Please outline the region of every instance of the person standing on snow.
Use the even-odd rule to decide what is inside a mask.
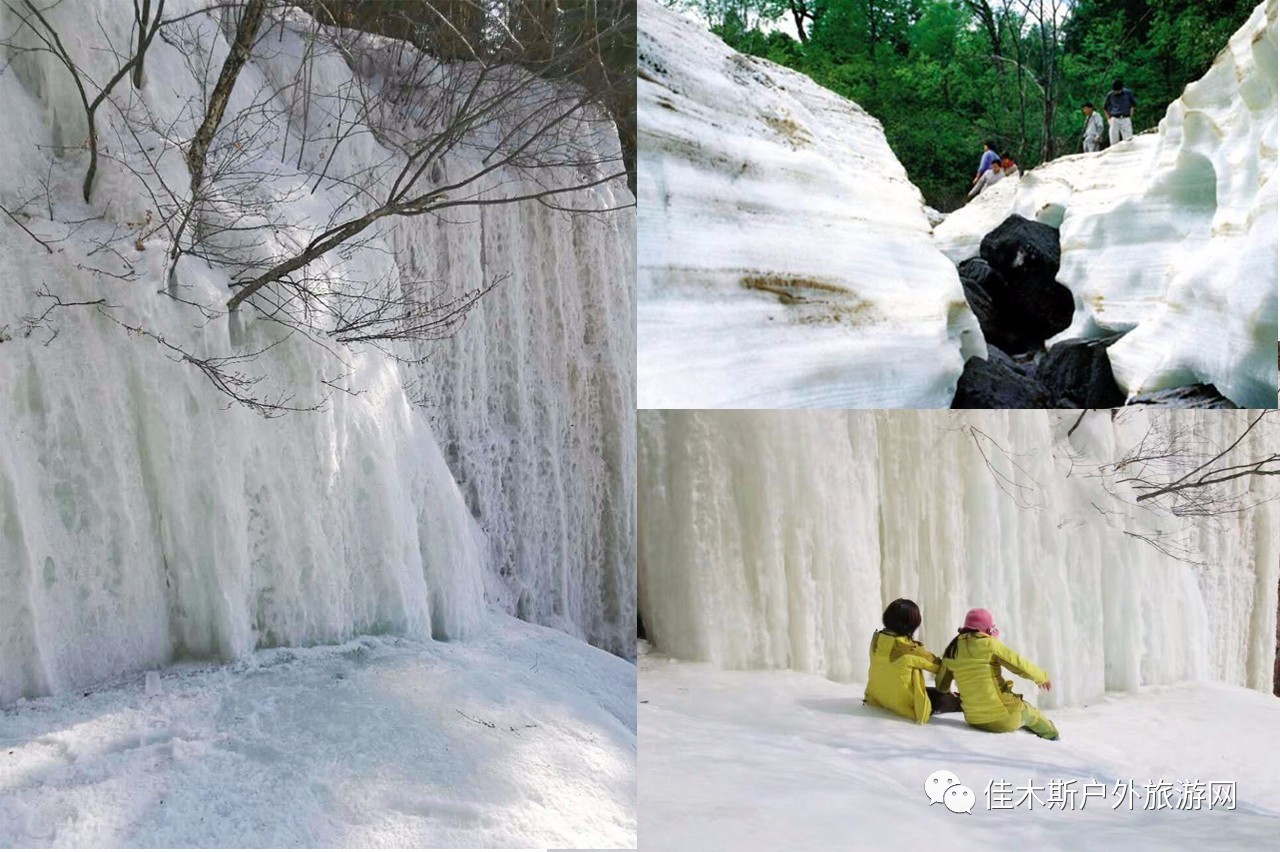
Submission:
[[[1082,111],[1086,118],[1083,136],[1083,151],[1088,152],[1097,152],[1101,150],[1101,143],[1103,131],[1103,124],[1101,116],[1094,109],[1094,105],[1090,102],[1085,102],[1082,107]]]
[[[1109,117],[1110,129],[1110,144],[1114,145],[1123,140],[1130,140],[1133,134],[1132,125],[1132,114],[1136,104],[1136,99],[1133,92],[1124,87],[1122,79],[1115,79],[1111,90],[1104,102],[1104,110]]]
[[[870,651],[870,665],[864,703],[870,706],[884,708],[922,724],[927,722],[933,713],[959,712],[961,708],[959,696],[924,685],[924,672],[938,673],[940,660],[911,636],[921,623],[920,610],[914,602],[906,599],[896,599],[883,612],[884,629],[873,633]]]
[[[1025,727],[1042,738],[1056,740],[1059,736],[1057,729],[1037,708],[1024,701],[1021,695],[1012,691],[1013,683],[1002,677],[1002,668],[1035,682],[1042,690],[1051,690],[1051,682],[1047,673],[1000,642],[990,611],[979,608],[967,612],[964,626],[944,651],[936,687],[945,693],[954,680],[960,692],[966,722],[975,727],[991,732],[1009,732]]]

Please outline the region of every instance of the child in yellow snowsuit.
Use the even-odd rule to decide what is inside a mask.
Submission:
[[[973,609],[967,614],[964,627],[944,652],[938,684],[939,690],[948,690],[953,678],[962,696],[965,719],[971,725],[987,731],[1007,732],[1026,727],[1042,738],[1057,740],[1059,735],[1056,727],[1036,708],[1025,702],[1021,695],[1012,691],[1013,683],[1002,677],[1001,667],[1030,680],[1047,691],[1052,687],[1048,674],[998,640],[999,631],[994,627],[991,614],[986,609]]]
[[[883,621],[886,629],[873,633],[870,651],[870,666],[864,704],[884,708],[922,724],[935,712],[957,712],[960,708],[958,697],[940,692],[924,683],[924,672],[939,673],[939,659],[920,643],[910,638],[922,620],[915,602],[898,598],[884,612]]]

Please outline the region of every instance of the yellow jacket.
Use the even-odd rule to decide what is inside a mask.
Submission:
[[[883,631],[877,631],[872,638],[870,650],[870,666],[866,691],[864,699],[866,704],[887,709],[922,724],[929,720],[932,710],[925,688],[923,672],[928,671],[936,674],[939,670],[939,659],[919,643],[907,637],[893,635]]]
[[[960,692],[965,718],[969,724],[988,730],[1004,732],[1018,729],[1023,725],[1022,711],[1024,704],[1022,696],[1012,691],[1013,683],[1002,677],[1001,667],[1041,685],[1049,680],[1047,673],[991,636],[980,633],[959,634],[955,657],[942,657],[941,671],[936,687],[944,692],[949,690],[953,677]]]

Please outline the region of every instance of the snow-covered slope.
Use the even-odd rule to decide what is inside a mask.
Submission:
[[[959,716],[935,715],[925,727],[861,704],[862,683],[838,684],[809,675],[786,672],[729,672],[642,655],[639,694],[644,745],[639,767],[645,845],[673,852],[750,852],[778,849],[810,850],[924,848],[939,844],[965,849],[1253,850],[1273,847],[1280,802],[1274,775],[1280,756],[1280,738],[1267,734],[1280,724],[1280,699],[1237,687],[1205,684],[1150,688],[1050,714],[1063,736],[1053,743],[1024,732],[997,736],[969,728]],[[951,771],[977,799],[971,813],[953,813],[926,797],[925,781],[937,770]],[[1234,783],[1233,810],[1207,798],[1195,803],[1195,788],[1182,788],[1198,782],[1207,794],[1210,784]],[[1167,783],[1168,801],[1146,795]],[[1055,781],[1059,786],[1058,804],[1047,808]],[[1034,688],[1023,681],[1021,693],[1033,699]]]
[[[7,710],[0,731],[0,847],[343,847],[352,848],[523,847],[634,847],[636,840],[635,666],[558,632],[499,616],[490,633],[474,642],[442,643],[367,637],[334,647],[262,650],[228,666],[181,665],[160,673],[158,693],[148,692],[140,675],[96,688],[90,694],[23,701]]]
[[[638,396],[641,407],[937,407],[949,405],[965,357],[986,350],[952,265],[931,244],[922,198],[889,148],[878,120],[799,74],[762,60],[738,55],[698,23],[648,0],[640,0],[639,85]]]
[[[1067,438],[1079,412],[952,412],[641,412],[638,485],[640,609],[647,635],[663,653],[731,668],[789,668],[853,682],[866,676],[866,640],[879,625],[883,606],[898,596],[916,600],[923,612],[922,642],[940,653],[971,606],[990,608],[1008,643],[1051,672],[1054,685],[1043,706],[1080,706],[1107,692],[1192,679],[1214,680],[1271,691],[1278,572],[1277,505],[1268,502],[1173,536],[1178,522],[1133,506],[1115,473],[1098,469],[1142,441],[1153,415],[1133,409],[1113,420],[1109,411],[1089,412]],[[1165,422],[1222,449],[1244,429],[1246,413],[1172,411]],[[1276,493],[1268,483],[1254,480],[1250,497],[1265,500]],[[1264,449],[1256,429],[1242,445],[1246,458]],[[1198,566],[1171,557],[1184,551]]]
[[[230,271],[187,256],[178,264],[178,301],[163,294],[167,242],[143,226],[162,193],[147,158],[172,189],[186,187],[181,140],[189,139],[202,86],[191,67],[219,67],[227,49],[224,13],[194,14],[205,3],[177,0],[165,12],[186,21],[148,51],[145,86],[136,93],[126,81],[115,95],[136,136],[111,104],[98,111],[104,153],[91,205],[78,198],[86,157],[60,148],[84,139],[85,122],[70,75],[47,53],[7,56],[0,87],[5,123],[0,199],[51,252],[7,218],[0,232],[0,443],[0,701],[57,691],[182,657],[235,658],[257,647],[342,641],[363,632],[456,638],[480,629],[488,602],[626,654],[634,647],[633,506],[631,499],[630,244],[628,215],[578,222],[534,204],[490,214],[395,223],[355,250],[329,255],[316,273],[348,280],[433,276],[465,290],[510,272],[514,278],[486,299],[460,337],[431,346],[417,375],[375,349],[336,351],[295,334],[233,370],[258,379],[252,394],[307,407],[328,396],[325,410],[265,420],[218,394],[198,369],[152,338],[130,334],[91,305],[57,308],[27,337],[25,320],[51,308],[41,289],[67,302],[105,301],[110,316],[203,358],[252,351],[280,340],[280,328],[245,308],[236,327],[201,310],[225,302]],[[363,80],[334,52],[309,66],[315,98],[289,100],[313,23],[295,10],[278,20],[241,74],[229,113],[263,123],[252,188],[255,221],[277,223],[252,237],[279,253],[305,243],[350,197],[345,177],[395,159],[366,129],[332,152],[314,141],[338,111],[334,93],[378,84],[377,55]],[[104,80],[116,65],[104,41],[127,45],[132,20],[108,0],[86,0],[53,6],[47,16],[92,79]],[[593,206],[610,207],[630,199],[623,182],[594,189]],[[14,32],[13,12],[2,11],[0,32]],[[616,153],[617,140],[600,133],[601,151]],[[424,396],[434,426],[413,401]]]
[[[1234,35],[1206,74],[1170,105],[1155,134],[1139,135],[1100,154],[1066,156],[1029,172],[1013,187],[980,198],[949,216],[934,232],[938,246],[956,261],[975,254],[982,236],[1012,212],[1060,227],[1063,260],[1058,280],[1074,291],[1078,305],[1074,324],[1061,337],[1097,335],[1109,330],[1133,330],[1108,351],[1118,383],[1131,394],[1205,381],[1241,406],[1272,406],[1276,398],[1277,280],[1277,3],[1266,0]]]

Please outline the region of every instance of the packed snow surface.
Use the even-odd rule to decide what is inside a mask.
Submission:
[[[1280,698],[1216,683],[1147,688],[1049,714],[1062,734],[1059,742],[1044,741],[1026,732],[994,735],[968,727],[959,715],[935,716],[924,726],[861,704],[862,683],[838,684],[815,676],[788,672],[729,672],[642,655],[639,690],[644,741],[639,770],[645,846],[675,852],[749,852],[782,849],[824,850],[878,848],[1046,849],[1235,850],[1272,848],[1280,815],[1280,790],[1274,774],[1280,758],[1280,738],[1270,735],[1280,723]],[[1235,807],[1176,809],[1178,793],[1147,811],[1146,784],[1235,783]],[[971,813],[954,813],[926,798],[925,780],[939,769],[951,772],[976,795]],[[1074,792],[1070,807],[1045,808],[1054,781]],[[1106,797],[1081,798],[1085,783],[1106,784]],[[1033,700],[1034,685],[1020,680],[1021,692]],[[1036,803],[1023,791],[1035,786]],[[1012,798],[1000,795],[1006,783]]]
[[[1211,383],[1240,406],[1268,407],[1276,400],[1277,278],[1277,4],[1266,0],[1232,37],[1206,74],[1169,106],[1155,133],[1139,135],[1099,153],[1063,157],[1031,171],[1015,183],[1001,182],[935,228],[935,242],[955,262],[977,254],[980,238],[1013,212],[1060,228],[1062,263],[1058,279],[1077,296],[1075,323],[1059,337],[1096,336],[1117,330],[1133,330],[1107,351],[1118,383],[1131,394],[1197,383]]]
[[[235,269],[186,255],[175,269],[175,299],[164,294],[168,242],[149,226],[164,186],[183,192],[188,180],[183,154],[208,85],[193,70],[220,67],[235,20],[192,0],[178,0],[164,10],[181,21],[150,47],[142,90],[125,81],[97,114],[103,154],[91,204],[79,199],[87,158],[75,150],[86,129],[71,76],[47,53],[17,52],[0,72],[0,106],[6,117],[0,199],[30,233],[6,218],[0,236],[0,451],[0,704],[77,687],[183,658],[235,659],[257,648],[342,641],[364,633],[460,639],[483,627],[487,602],[628,656],[634,649],[633,413],[630,213],[573,217],[535,203],[388,223],[364,244],[314,264],[319,281],[427,280],[463,291],[506,276],[455,338],[399,355],[427,357],[423,368],[405,367],[374,347],[342,350],[292,334],[245,307],[234,324],[220,311]],[[338,93],[377,86],[414,53],[375,46],[356,68],[312,43],[315,23],[295,9],[273,18],[238,81],[228,113],[256,146],[247,164],[255,215],[275,224],[246,245],[223,246],[226,256],[253,263],[265,249],[284,257],[364,201],[348,184],[399,161],[337,101]],[[91,79],[106,80],[116,66],[104,43],[128,44],[132,19],[106,0],[51,6],[46,16]],[[199,358],[265,351],[232,369],[257,380],[253,395],[305,408],[327,399],[322,408],[265,420],[216,391],[199,369],[153,338],[128,332],[119,323],[142,329]],[[632,200],[620,178],[569,200],[594,208],[620,207]],[[596,123],[578,141],[616,155],[618,138]],[[316,143],[336,122],[351,132],[334,151]],[[478,154],[463,149],[440,168],[462,173]],[[304,72],[315,96],[295,99],[293,86]],[[14,11],[2,10],[0,33],[16,30]],[[521,175],[493,174],[494,187],[519,184]],[[235,162],[227,136],[211,156]],[[211,171],[214,194],[232,189]]]
[[[159,694],[148,694],[140,674],[86,693],[18,702],[0,714],[0,847],[40,847],[634,847],[636,843],[636,666],[558,632],[499,616],[483,637],[460,644],[365,636],[335,647],[257,651],[229,666],[179,666],[161,671]]]
[[[973,606],[987,607],[1011,646],[1051,673],[1054,686],[1041,707],[1083,706],[1111,691],[1203,679],[1270,691],[1276,650],[1277,573],[1280,568],[1275,493],[1269,479],[1252,479],[1243,511],[1192,526],[1136,506],[1120,474],[1103,467],[1139,444],[1152,426],[1198,435],[1209,456],[1236,440],[1254,414],[1248,412],[1128,410],[1084,413],[1043,411],[913,411],[641,412],[638,485],[640,610],[647,636],[662,653],[730,668],[790,668],[851,682],[866,679],[868,641],[887,603],[901,596],[917,601],[924,617],[918,638],[939,654]],[[1237,460],[1271,455],[1280,437],[1264,423],[1244,438]]]
[[[949,405],[965,358],[986,350],[952,265],[932,244],[922,196],[893,155],[876,118],[797,73],[733,51],[699,23],[648,0],[640,0],[639,84],[638,393],[640,407],[944,407]]]

